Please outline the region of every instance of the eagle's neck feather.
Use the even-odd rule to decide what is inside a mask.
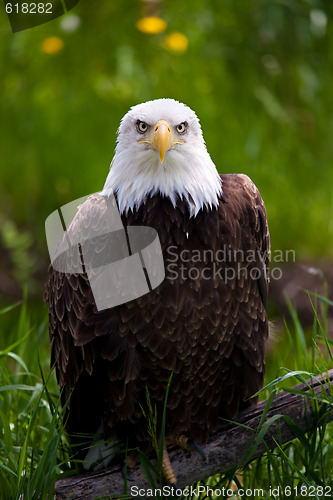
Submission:
[[[189,154],[185,151],[173,150],[169,151],[162,166],[157,156],[150,151],[138,151],[129,147],[125,149],[117,148],[102,194],[106,194],[107,190],[112,190],[117,196],[120,212],[122,213],[139,208],[147,197],[159,194],[170,199],[174,207],[178,198],[182,199],[188,203],[191,216],[195,216],[204,207],[211,208],[218,205],[222,190],[221,179],[204,145],[197,147],[194,153]]]

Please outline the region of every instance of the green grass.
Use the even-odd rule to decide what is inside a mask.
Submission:
[[[0,352],[0,500],[19,499],[23,493],[26,499],[49,499],[53,497],[55,481],[63,475],[72,473],[69,468],[70,450],[62,423],[63,415],[54,375],[48,368],[49,353],[46,321],[41,321],[34,326],[30,324],[29,311],[25,300],[22,304],[0,310],[0,317],[12,316],[13,327],[11,331],[1,332],[2,339],[7,332],[8,344]],[[262,496],[249,495],[245,498],[284,499],[291,498],[302,499],[306,490],[308,498],[325,498],[324,493],[333,487],[333,425],[327,422],[328,408],[333,402],[333,393],[318,398],[310,394],[317,424],[305,434],[292,421],[288,421],[298,438],[281,446],[276,435],[276,449],[268,451],[246,467],[213,477],[196,485],[209,486],[210,492],[187,498],[219,498],[211,494],[213,490],[241,489],[264,491]],[[295,313],[292,309],[293,321],[280,336],[274,347],[274,352],[267,355],[266,385],[261,392],[261,399],[267,399],[266,410],[270,407],[274,394],[282,389],[292,391],[291,387],[332,367],[332,342],[326,335],[325,329],[316,315],[312,332],[304,332]],[[150,484],[161,482],[161,468],[163,441],[163,432],[160,441],[155,440],[158,462],[158,471],[154,469],[144,455],[140,454],[141,462]],[[264,441],[266,431],[277,417],[273,417],[264,423],[260,430],[254,434],[254,445]],[[147,419],[150,423],[152,436],[155,432],[154,419],[154,410],[152,406]],[[314,297],[318,310],[321,305],[332,304],[324,298]],[[279,496],[273,496],[278,490]]]
[[[10,341],[6,347],[0,351],[0,499],[18,499],[23,493],[25,499],[41,499],[52,498],[55,481],[59,474],[68,470],[68,453],[62,421],[63,411],[60,407],[59,393],[51,391],[50,387],[55,388],[54,379],[51,384],[49,370],[45,379],[37,350],[33,349],[36,339],[47,338],[46,322],[37,327],[30,327],[26,301],[17,316],[18,307],[3,309],[0,314],[16,314],[15,330],[9,334]],[[44,341],[40,346],[40,354],[44,359],[44,366],[47,356]],[[2,331],[1,334],[3,339],[6,332]]]

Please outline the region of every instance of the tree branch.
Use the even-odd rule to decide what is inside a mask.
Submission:
[[[282,392],[276,395],[264,419],[266,423],[272,419],[262,442],[255,446],[258,427],[264,414],[267,401],[260,402],[255,408],[247,409],[238,416],[234,423],[224,423],[219,430],[211,436],[205,448],[207,457],[205,461],[196,453],[186,453],[179,449],[170,452],[170,459],[177,477],[178,486],[182,487],[216,474],[239,467],[261,455],[268,449],[272,449],[276,446],[276,442],[283,444],[295,438],[294,434],[283,416],[290,417],[303,433],[309,431],[317,421],[316,411],[309,395],[314,394],[323,401],[332,401],[333,387],[333,369],[319,376],[308,380],[305,384],[299,384],[292,388],[301,392],[305,395]],[[81,475],[58,480],[56,484],[56,500],[63,500],[69,498],[73,500],[91,500],[104,495],[115,497],[124,494],[124,479],[119,466],[98,473]],[[141,466],[141,464],[130,470],[130,475],[133,481],[128,482],[128,492],[132,485],[145,489],[150,488]],[[333,420],[333,407],[332,403],[327,406],[327,421]],[[156,467],[156,459],[151,461]]]

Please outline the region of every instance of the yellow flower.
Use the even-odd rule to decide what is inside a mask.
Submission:
[[[148,34],[157,34],[161,33],[166,30],[167,25],[166,22],[161,18],[152,16],[150,17],[146,17],[142,18],[138,21],[136,25],[138,30]]]
[[[58,37],[54,36],[55,37],[50,37],[45,39],[42,43],[41,48],[42,51],[47,54],[54,54],[60,51],[64,47],[64,43],[62,39]]]
[[[173,32],[166,36],[165,43],[165,47],[170,50],[172,51],[179,52],[184,52],[187,50],[188,46],[188,41],[187,37],[183,34],[179,32]]]

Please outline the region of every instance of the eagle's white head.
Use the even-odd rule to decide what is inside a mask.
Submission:
[[[148,197],[159,193],[163,196],[170,198],[171,202],[175,205],[178,196],[188,202],[191,214],[195,216],[201,208],[206,207],[218,206],[218,198],[222,191],[221,180],[206,148],[198,118],[194,112],[187,106],[172,99],[159,99],[134,106],[123,118],[119,127],[117,144],[114,158],[102,194],[106,194],[110,189],[117,194],[120,212],[124,212],[139,206]]]

